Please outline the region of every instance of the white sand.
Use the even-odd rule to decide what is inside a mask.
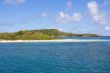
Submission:
[[[80,39],[82,40],[78,39],[80,40],[76,39],[64,39],[62,40],[1,40],[0,43],[13,43],[26,42],[99,42],[110,41],[110,40],[95,40],[91,39],[93,40],[89,39]]]

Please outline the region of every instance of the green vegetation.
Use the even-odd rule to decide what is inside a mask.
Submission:
[[[0,40],[46,40],[57,39],[54,37],[61,36],[90,36],[94,37],[95,36],[99,36],[95,34],[75,34],[62,32],[56,29],[44,29],[42,30],[28,30],[30,31],[26,30],[12,33],[0,33]]]

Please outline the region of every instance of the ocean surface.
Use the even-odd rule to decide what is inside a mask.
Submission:
[[[110,41],[103,41],[101,42],[52,42],[54,43],[50,42],[38,43],[37,42],[31,43],[0,43],[0,73],[110,73]]]

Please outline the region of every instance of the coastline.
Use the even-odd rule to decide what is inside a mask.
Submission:
[[[93,39],[92,40],[88,39],[61,39],[59,40],[0,40],[0,43],[16,43],[29,42],[105,42],[103,41],[107,42],[105,41],[110,41],[110,40],[101,40],[103,39],[99,40]]]

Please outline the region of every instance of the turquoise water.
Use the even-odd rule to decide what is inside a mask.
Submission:
[[[79,42],[75,43],[76,42],[66,43],[67,42],[59,43],[48,43],[44,42],[46,43],[8,43],[0,44],[0,73],[110,73],[110,42],[82,42],[84,43]]]
[[[109,36],[105,36],[95,37],[83,37],[77,36],[71,37],[72,36],[68,37],[58,37],[56,38],[67,39],[83,39],[81,40],[86,39],[87,40],[88,38],[88,40],[92,39],[97,40],[110,40],[110,37]]]

